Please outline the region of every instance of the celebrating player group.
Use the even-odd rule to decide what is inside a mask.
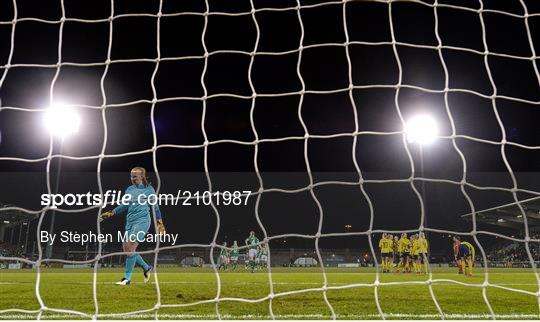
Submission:
[[[399,273],[412,273],[423,274],[427,273],[429,243],[424,234],[422,233],[412,235],[408,238],[406,233],[402,233],[400,238],[384,232],[379,242],[379,248],[381,253],[382,273],[394,272]],[[468,242],[464,241],[458,236],[453,236],[453,250],[455,262],[458,269],[458,274],[463,274],[468,276],[472,276],[475,256],[475,249],[473,245]]]
[[[248,237],[245,241],[245,246],[248,252],[247,252],[245,260],[245,268],[250,270],[252,273],[257,269],[261,269],[267,266],[268,262],[268,247],[267,243],[260,243],[259,239],[255,235],[254,231],[251,231]],[[220,251],[220,254],[218,262],[218,269],[228,270],[229,265],[232,265],[232,270],[236,270],[238,265],[239,249],[237,241],[234,241],[231,249],[227,248],[227,243],[224,242]]]
[[[412,235],[408,238],[406,233],[402,233],[400,238],[399,238],[390,234],[383,233],[382,237],[379,242],[379,246],[381,254],[382,270],[383,273],[396,272],[412,273],[413,272],[418,274],[427,273],[427,255],[429,247],[428,242],[423,233]]]

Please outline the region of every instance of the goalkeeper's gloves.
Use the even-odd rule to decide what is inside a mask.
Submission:
[[[114,215],[113,211],[106,211],[108,212],[101,213],[99,217],[99,222],[103,222],[102,221],[111,217]]]
[[[162,219],[158,219],[157,222],[157,228],[158,234],[163,235],[166,233],[165,227],[163,223]]]

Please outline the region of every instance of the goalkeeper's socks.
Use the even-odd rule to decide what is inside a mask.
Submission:
[[[128,256],[127,256],[125,264],[125,271],[124,278],[128,280],[131,280],[131,276],[135,265],[136,259],[136,255],[130,255]]]
[[[144,260],[140,254],[137,254],[136,257],[136,262],[135,262],[137,266],[139,266],[143,268],[143,271],[148,271],[150,267]]]

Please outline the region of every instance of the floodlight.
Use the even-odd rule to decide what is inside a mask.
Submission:
[[[417,115],[407,121],[405,127],[405,131],[407,138],[410,143],[417,143],[423,145],[432,143],[436,138],[438,134],[438,129],[436,121],[432,117],[428,115]]]
[[[49,107],[46,112],[45,119],[45,124],[50,133],[57,137],[64,138],[66,135],[76,133],[79,131],[80,123],[80,118],[78,114],[75,109],[67,105],[59,104],[54,104]]]

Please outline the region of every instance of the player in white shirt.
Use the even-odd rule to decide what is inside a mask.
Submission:
[[[227,249],[225,248],[221,248],[218,263],[218,270],[222,268],[225,270],[227,269],[227,265],[229,264],[229,253]],[[225,241],[223,244],[223,247],[227,247],[227,243]]]
[[[268,245],[267,243],[263,243],[260,250],[260,267],[263,268],[267,267],[268,263]]]

